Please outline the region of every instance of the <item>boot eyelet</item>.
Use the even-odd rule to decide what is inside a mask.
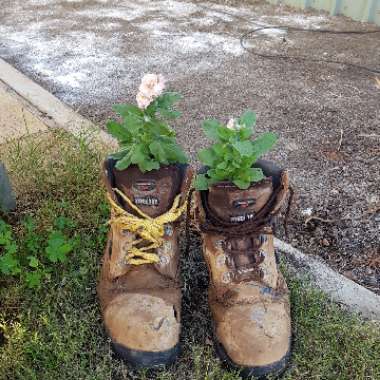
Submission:
[[[268,240],[267,235],[263,234],[261,234],[260,237],[260,242],[261,244],[265,244],[267,241]]]
[[[231,273],[229,272],[224,272],[222,276],[222,282],[226,284],[230,283],[232,279]]]
[[[170,237],[171,236],[172,236],[174,231],[172,226],[169,224],[168,224],[164,226],[164,229],[165,235]]]
[[[220,267],[225,265],[226,263],[226,256],[223,254],[216,256],[216,266]]]
[[[218,239],[220,240],[215,241],[215,247],[218,248],[223,249],[224,247],[225,241],[222,239]]]
[[[169,262],[170,261],[168,256],[166,255],[161,255],[159,258],[160,262],[159,260],[160,265],[167,265]]]

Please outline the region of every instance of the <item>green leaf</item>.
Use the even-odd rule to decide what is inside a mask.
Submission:
[[[170,144],[165,144],[164,147],[165,150],[170,163],[179,163],[184,164],[188,162],[188,158],[187,157],[180,146],[179,146],[174,142]]]
[[[65,262],[67,259],[67,254],[72,251],[73,247],[70,241],[59,231],[54,231],[49,235],[48,244],[45,250],[46,255],[49,260],[54,263],[59,262]]]
[[[222,169],[222,170],[227,168],[228,167],[228,163],[225,161],[222,162],[215,167],[218,169]]]
[[[198,157],[203,164],[211,167],[212,166],[213,166],[217,157],[213,150],[209,148],[205,148],[200,151],[199,150]]]
[[[107,131],[121,143],[125,142],[129,142],[131,139],[131,135],[129,131],[122,125],[121,125],[115,121],[109,121],[106,126],[107,126]]]
[[[129,151],[124,157],[117,161],[117,162],[115,165],[116,169],[119,170],[124,170],[128,168],[131,164],[131,154]]]
[[[32,268],[37,268],[39,265],[39,261],[37,257],[33,256],[28,256],[27,258],[29,261],[29,266]]]
[[[244,190],[248,188],[250,186],[250,182],[249,181],[245,181],[237,179],[236,179],[232,181],[237,187],[243,190],[244,188]]]
[[[150,151],[152,154],[156,159],[158,161],[162,164],[168,165],[167,164],[169,163],[167,157],[166,152],[163,146],[163,144],[158,141],[153,141],[149,146]]]
[[[261,168],[251,168],[250,171],[250,181],[253,182],[258,182],[262,180],[265,177]]]
[[[217,129],[219,140],[223,141],[224,142],[230,142],[230,139],[236,138],[235,137],[238,132],[236,131],[223,126],[222,126]]]
[[[159,112],[160,115],[165,118],[172,119],[179,117],[181,113],[173,109],[173,107],[174,103],[178,102],[182,97],[181,95],[175,92],[165,92],[165,93],[156,98],[152,107],[155,107],[157,112]]]
[[[196,189],[197,190],[208,190],[208,180],[205,174],[198,174],[195,179],[194,182],[194,186]]]
[[[144,125],[144,119],[137,116],[133,114],[129,114],[123,117],[123,125],[133,138],[135,136]]]
[[[253,141],[253,152],[256,156],[257,159],[268,151],[273,147],[277,140],[277,136],[273,133],[272,132],[268,132],[262,134],[257,138]]]
[[[139,164],[144,161],[148,159],[149,159],[149,154],[148,154],[146,146],[141,143],[139,144],[134,145],[131,151],[131,163],[135,164]]]
[[[20,262],[16,257],[15,259],[13,252],[8,250],[6,253],[0,256],[0,271],[2,274],[9,275],[15,275],[21,272]]]
[[[220,127],[220,123],[217,120],[212,119],[204,121],[202,127],[206,136],[210,139],[215,141],[219,141],[219,137],[218,128]]]
[[[156,170],[160,168],[160,164],[156,161],[150,160],[144,160],[138,164],[139,169],[143,172],[151,171],[152,170]]]
[[[42,273],[39,271],[34,271],[25,274],[25,279],[26,283],[29,288],[37,288],[41,285],[41,281]]]
[[[212,168],[207,171],[207,175],[215,182],[216,182],[228,179],[225,170],[217,169]]]
[[[253,128],[251,127],[244,127],[240,129],[239,130],[238,132],[240,140],[246,140],[250,138],[253,132]]]
[[[239,118],[238,123],[239,125],[243,125],[248,128],[252,128],[255,125],[256,121],[256,114],[251,110],[247,110],[247,111],[243,113],[243,115]]]
[[[130,114],[135,114],[133,115],[141,116],[143,115],[143,111],[141,109],[134,105],[130,104],[120,104],[118,105],[114,105],[113,108],[114,111],[121,116],[124,117]]]
[[[242,156],[251,156],[253,153],[253,149],[252,142],[250,141],[237,141],[231,144]]]

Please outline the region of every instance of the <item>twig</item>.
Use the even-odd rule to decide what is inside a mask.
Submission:
[[[370,137],[376,138],[376,137],[380,138],[380,135],[378,134],[360,134],[357,136],[362,137],[367,137],[372,138]]]
[[[340,132],[340,137],[338,145],[337,151],[340,151],[342,143],[343,137],[343,129],[341,129]]]
[[[28,124],[25,117],[24,109],[25,108],[21,107],[22,114],[24,125],[28,134],[30,133],[28,126]]]
[[[333,223],[334,221],[335,220],[328,219],[324,219],[317,216],[311,216],[307,218],[306,219],[304,225],[306,226],[307,224],[313,220],[317,220],[325,223]]]

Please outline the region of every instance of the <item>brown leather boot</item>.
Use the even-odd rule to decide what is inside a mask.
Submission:
[[[174,362],[179,352],[181,294],[179,272],[179,252],[177,223],[186,206],[186,200],[192,177],[191,168],[183,165],[170,165],[154,171],[143,173],[134,165],[123,171],[114,169],[115,161],[109,158],[104,165],[104,179],[112,209],[108,242],[105,250],[98,291],[105,327],[112,341],[113,347],[118,355],[136,367],[150,367]]]
[[[245,190],[241,190],[228,181],[216,184],[208,191],[196,192],[195,217],[199,224],[202,236],[204,256],[210,272],[209,302],[214,321],[214,329],[217,351],[220,357],[231,366],[242,370],[241,374],[245,377],[255,376],[261,379],[270,374],[274,375],[279,374],[285,369],[290,355],[291,329],[289,295],[285,281],[277,266],[274,248],[271,222],[286,198],[288,190],[288,180],[287,173],[264,161],[260,161],[257,166],[262,168],[267,178]]]

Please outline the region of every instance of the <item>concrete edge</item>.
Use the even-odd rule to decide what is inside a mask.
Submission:
[[[8,86],[17,94],[28,102],[40,112],[44,115],[53,120],[56,126],[65,130],[76,136],[91,135],[98,141],[105,143],[111,147],[117,147],[117,142],[112,137],[90,121],[72,110],[72,109],[46,90],[23,74],[5,61],[0,58],[0,80]],[[55,125],[51,123],[47,123],[51,127]]]
[[[312,255],[307,255],[290,245],[280,240],[275,238],[274,244],[276,249],[285,254],[285,259],[291,274],[299,278],[307,279],[311,285],[319,289],[329,296],[330,299],[346,308],[350,312],[358,314],[363,318],[376,321],[380,321],[380,297],[371,291],[353,281],[338,273],[330,267],[319,257]]]
[[[349,311],[360,314],[363,318],[380,321],[380,297],[362,286],[339,274],[320,259],[311,255],[306,255],[297,249],[279,239],[275,239],[275,248],[284,253],[291,272],[295,276],[308,279],[312,285],[318,288],[328,295],[333,301],[346,307]],[[53,120],[55,124],[47,123],[51,127],[59,127],[77,136],[90,135],[99,143],[104,144],[111,148],[117,147],[117,141],[93,123],[74,111],[53,95],[0,58],[0,79],[22,98],[28,102],[44,115]]]

